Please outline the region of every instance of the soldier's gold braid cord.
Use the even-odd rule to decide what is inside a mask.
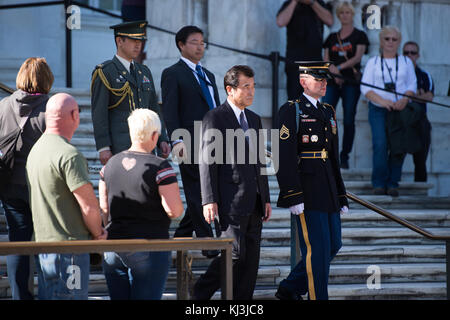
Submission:
[[[117,96],[121,97],[117,103],[111,106],[108,106],[108,109],[112,109],[116,107],[122,103],[122,102],[127,95],[129,100],[130,111],[133,111],[135,109],[135,105],[132,91],[129,82],[127,81],[123,87],[119,88],[112,88],[109,83],[101,68],[97,68],[94,73],[92,77],[91,86],[91,94],[92,92],[92,88],[95,80],[98,75],[99,77],[107,89],[113,94]]]

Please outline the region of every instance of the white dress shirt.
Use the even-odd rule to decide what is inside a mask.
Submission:
[[[130,72],[130,65],[133,61],[131,62],[124,58],[116,54],[117,59],[121,62],[127,71]]]
[[[303,95],[310,101],[313,106],[317,109],[317,104],[318,100],[314,98],[303,92]]]
[[[244,110],[242,110],[233,103],[227,97],[227,101],[230,106],[232,109],[236,117],[239,124],[240,124],[240,116],[241,112],[244,112],[244,117],[248,125],[248,121],[245,114]]]

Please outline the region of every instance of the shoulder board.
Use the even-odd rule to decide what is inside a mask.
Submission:
[[[103,68],[113,62],[111,61],[113,60],[108,60],[100,64],[96,65],[95,69],[96,67],[96,69],[100,68],[103,69]]]
[[[323,105],[327,107],[332,109],[333,112],[335,112],[335,111],[332,105],[331,105],[327,103],[322,103]]]
[[[288,102],[291,106],[292,105],[295,103],[299,103],[299,102],[298,98],[297,100],[288,100]]]

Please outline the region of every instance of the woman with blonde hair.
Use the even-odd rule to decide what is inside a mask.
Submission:
[[[157,114],[149,109],[135,109],[128,118],[129,130],[132,144],[129,149],[113,156],[102,169],[100,173],[101,179],[99,183],[100,206],[103,212],[105,225],[110,221],[108,229],[108,239],[169,239],[169,230],[170,220],[179,217],[183,211],[183,205],[181,199],[175,171],[165,159],[155,156],[152,152],[156,145],[161,131],[161,123]],[[161,299],[168,273],[170,262],[170,252],[106,252],[104,256],[103,265],[111,300],[157,300]]]
[[[353,19],[355,12],[353,7],[349,2],[345,1],[340,3],[336,10],[337,17],[341,23],[341,30],[330,34],[324,43],[324,60],[332,62],[329,68],[331,72],[338,76],[328,83],[326,95],[324,96],[323,101],[336,107],[340,98],[342,98],[344,131],[343,136],[342,149],[340,153],[340,166],[345,169],[349,169],[349,154],[352,149],[355,133],[355,120],[356,110],[360,94],[359,82],[360,78],[361,60],[369,44],[368,38],[365,32],[354,27]]]
[[[398,55],[398,49],[401,42],[401,33],[398,28],[391,26],[386,26],[381,30],[379,35],[380,41],[380,54],[369,59],[365,67],[362,79],[362,82],[378,87],[383,88],[387,91],[361,85],[361,91],[365,97],[369,100],[369,122],[371,127],[373,150],[373,158],[372,179],[373,191],[375,195],[387,194],[395,197],[399,195],[398,188],[401,175],[403,160],[393,156],[389,146],[386,125],[386,120],[390,112],[400,111],[404,109],[409,102],[409,98],[402,95],[414,96],[417,87],[416,82],[416,77],[413,62],[407,57]]]
[[[16,146],[16,151],[14,155],[14,164],[12,170],[12,175],[6,188],[0,191],[0,197],[4,207],[8,230],[9,241],[30,241],[33,233],[33,224],[29,200],[25,169],[27,157],[32,147],[45,130],[45,112],[48,95],[54,81],[54,77],[50,68],[44,58],[34,57],[27,59],[22,65],[16,77],[16,84],[17,90],[9,96],[0,101],[0,137],[4,137],[16,130],[19,126],[23,128]],[[16,300],[24,300],[33,299],[33,294],[28,287],[28,279],[30,275],[30,257],[7,255],[7,271],[12,293],[12,298]]]

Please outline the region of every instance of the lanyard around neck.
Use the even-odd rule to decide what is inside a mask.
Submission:
[[[386,63],[386,67],[387,66],[390,78],[393,83],[396,83],[398,78],[398,55],[396,53],[396,59],[395,72],[396,70],[395,77],[395,81],[393,80],[391,72],[389,67],[388,67],[386,62],[384,60],[383,54],[381,57],[381,69],[382,73],[383,83],[387,83],[385,82],[384,73],[384,64]]]

